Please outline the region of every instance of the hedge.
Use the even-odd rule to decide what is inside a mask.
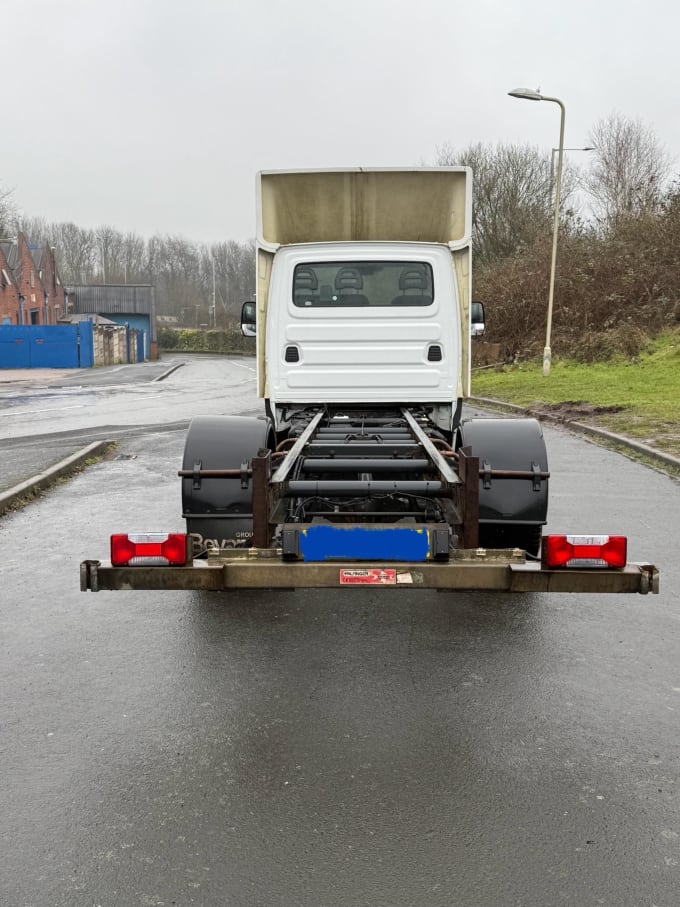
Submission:
[[[170,351],[209,352],[227,354],[239,353],[251,355],[255,355],[255,338],[243,336],[238,330],[204,330],[186,329],[178,330],[162,328],[158,332],[158,344],[160,349]]]

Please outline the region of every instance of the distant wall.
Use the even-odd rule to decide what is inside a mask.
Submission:
[[[100,325],[94,325],[94,335],[93,339],[94,353],[94,365],[99,366],[107,366],[127,362],[127,331],[124,326]]]
[[[132,329],[138,330],[144,334],[144,354],[147,359],[152,358],[151,353],[151,342],[150,321],[148,315],[120,314],[110,312],[105,316],[110,320],[115,322],[120,325],[128,325]]]

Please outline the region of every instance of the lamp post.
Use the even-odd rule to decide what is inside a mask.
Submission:
[[[212,312],[213,328],[217,330],[216,305],[216,286],[215,263],[214,255],[211,250],[212,278]]]
[[[558,157],[557,172],[555,184],[555,197],[553,231],[551,262],[548,303],[546,338],[543,356],[543,376],[547,377],[550,373],[551,361],[551,333],[557,247],[562,168],[563,164],[565,112],[565,107],[562,101],[557,98],[545,96],[536,91],[524,88],[518,88],[507,93],[511,96],[536,101],[548,101],[558,104],[560,108],[560,132],[558,148]]]
[[[551,161],[550,180],[551,188],[554,183],[555,169],[555,154],[560,150],[557,148],[551,148]],[[562,148],[563,152],[570,152],[577,151],[588,152],[596,149],[596,146],[586,146],[584,147],[568,147]]]

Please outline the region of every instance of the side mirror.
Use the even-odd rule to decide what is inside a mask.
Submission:
[[[242,335],[252,337],[256,336],[256,302],[248,301],[243,304],[241,312],[241,329]]]
[[[471,304],[471,336],[475,337],[483,335],[485,331],[485,316],[483,303],[474,301]]]

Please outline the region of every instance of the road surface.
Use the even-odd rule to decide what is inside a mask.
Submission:
[[[551,529],[628,533],[632,559],[653,559],[663,571],[659,596],[605,596],[456,594],[387,588],[267,593],[79,593],[77,564],[85,557],[105,556],[110,532],[140,529],[181,529],[179,481],[185,401],[201,399],[189,366],[176,375],[186,386],[149,399],[137,389],[126,398],[145,403],[127,413],[133,432],[121,431],[118,458],[98,464],[2,522],[2,591],[0,595],[0,781],[2,785],[0,903],[9,907],[125,907],[135,905],[450,907],[584,907],[677,907],[680,888],[680,623],[677,606],[680,486],[665,476],[556,430],[546,430],[551,472]],[[46,416],[41,427],[98,431],[85,407]],[[124,425],[126,407],[111,393],[98,418]],[[225,405],[255,409],[251,386],[238,384]],[[166,426],[145,428],[150,411]]]

